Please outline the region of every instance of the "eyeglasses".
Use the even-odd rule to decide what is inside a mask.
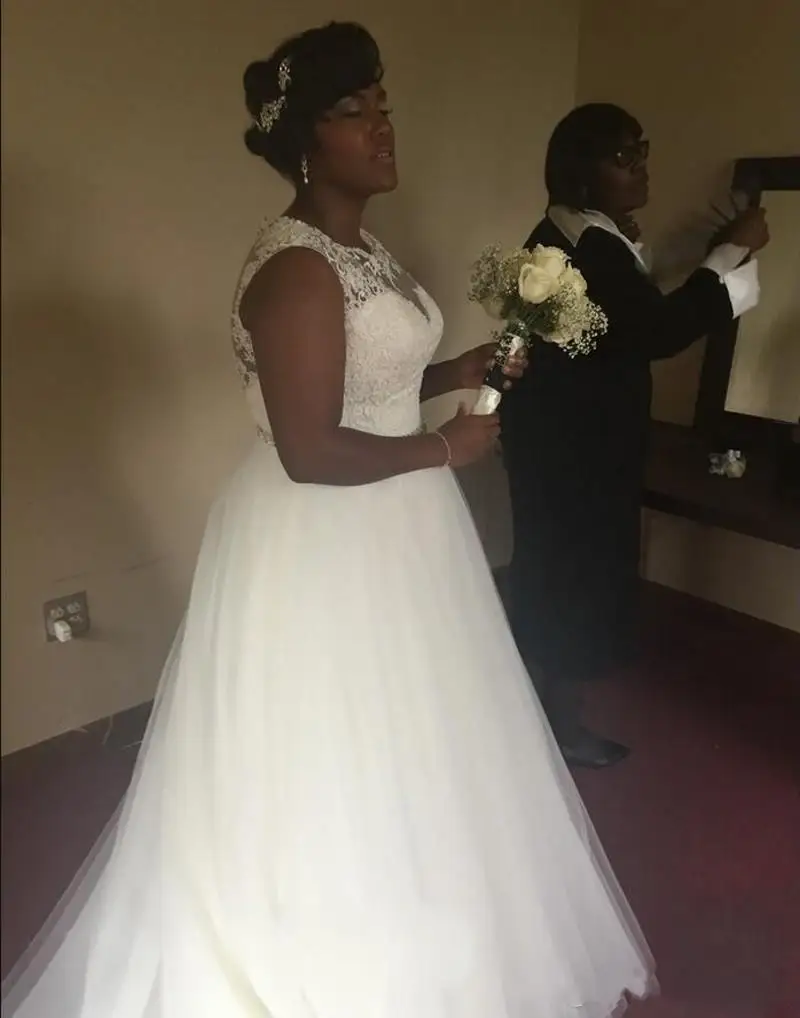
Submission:
[[[646,162],[649,156],[650,148],[650,141],[644,139],[624,146],[615,152],[612,157],[614,162],[619,168],[626,169],[631,169]]]

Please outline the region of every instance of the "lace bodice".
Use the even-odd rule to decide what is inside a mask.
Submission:
[[[259,385],[251,338],[239,319],[240,300],[255,273],[271,257],[286,247],[307,247],[323,255],[338,275],[345,297],[346,361],[342,420],[343,426],[386,436],[403,436],[417,431],[421,425],[419,398],[422,376],[442,337],[442,316],[434,301],[397,263],[376,239],[365,233],[364,239],[369,251],[341,246],[322,232],[300,221],[284,217],[264,225],[247,259],[236,290],[232,319],[232,334],[235,354],[250,408],[262,439],[272,443],[271,432]]]

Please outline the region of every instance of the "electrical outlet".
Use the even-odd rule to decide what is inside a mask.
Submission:
[[[44,605],[44,616],[47,642],[55,642],[56,638],[53,628],[54,624],[59,621],[64,621],[70,626],[73,638],[78,638],[86,635],[90,628],[90,622],[87,593],[85,591],[64,596],[48,602]]]

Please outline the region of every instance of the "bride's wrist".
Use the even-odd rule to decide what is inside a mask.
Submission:
[[[423,376],[421,399],[425,400],[438,397],[462,388],[460,384],[462,371],[457,358],[430,364],[426,369]]]
[[[444,460],[441,464],[442,467],[449,467],[452,463],[453,458],[452,449],[449,441],[445,435],[439,430],[432,433],[432,437],[436,438],[440,444],[440,450],[444,456]]]
[[[446,391],[453,392],[476,388],[474,374],[469,358],[473,351],[468,351],[446,362],[445,361],[448,387]]]

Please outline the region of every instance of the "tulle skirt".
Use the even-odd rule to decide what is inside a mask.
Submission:
[[[454,477],[445,470],[420,472],[361,487],[300,486],[289,481],[274,450],[260,443],[245,461],[211,511],[184,623],[168,660],[134,779],[122,807],[52,921],[4,988],[4,1015],[33,1018],[606,1018],[653,986],[651,961],[640,931],[606,862],[514,646],[473,522]]]

